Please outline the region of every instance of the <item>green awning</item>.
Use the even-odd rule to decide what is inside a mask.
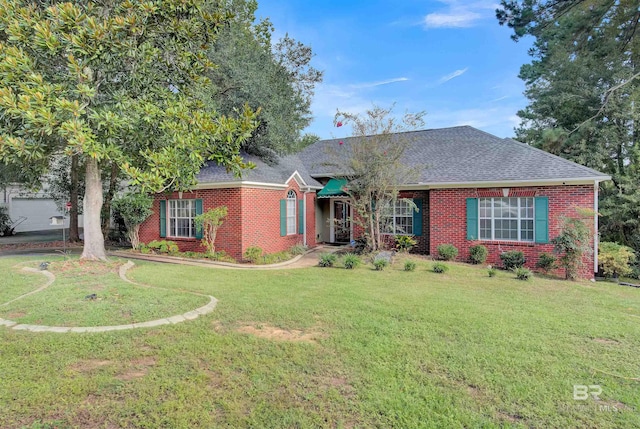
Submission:
[[[343,189],[347,183],[346,179],[339,179],[331,178],[328,182],[323,189],[318,192],[317,197],[320,198],[338,197],[343,196],[343,197],[348,195]]]

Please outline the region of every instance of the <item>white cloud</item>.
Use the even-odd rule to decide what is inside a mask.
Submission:
[[[448,5],[444,9],[427,14],[424,18],[424,24],[426,28],[465,28],[474,26],[482,19],[493,16],[493,11],[500,6],[492,1],[486,1],[468,2],[457,0],[441,0],[440,2]]]
[[[424,21],[426,28],[461,28],[470,27],[474,25],[476,21],[482,17],[480,14],[474,12],[461,10],[448,13],[432,13],[425,16]]]
[[[374,87],[385,85],[393,83],[408,81],[409,79],[405,77],[399,77],[401,78],[396,78],[368,83],[362,83],[350,85],[350,87],[357,89],[373,88]]]
[[[468,70],[467,66],[466,68],[457,70],[442,77],[438,80],[438,84],[442,84],[446,82],[462,75]]]

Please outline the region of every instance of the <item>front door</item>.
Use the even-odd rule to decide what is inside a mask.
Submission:
[[[333,200],[333,227],[334,231],[333,238],[333,242],[340,243],[348,243],[351,239],[351,209],[349,204],[345,201]]]

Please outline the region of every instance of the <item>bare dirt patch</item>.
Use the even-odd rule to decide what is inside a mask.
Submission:
[[[105,263],[106,262],[99,262],[84,260],[69,260],[62,262],[56,262],[51,265],[51,270],[66,276],[99,276],[111,273],[118,273],[120,263],[114,261]]]
[[[618,345],[619,343],[619,341],[613,339],[605,338],[594,338],[593,341],[594,341],[601,344],[614,345]]]
[[[151,357],[145,357],[131,361],[131,367],[124,372],[114,377],[123,381],[127,381],[132,380],[143,377],[147,374],[150,368],[156,364],[155,358]]]
[[[521,421],[522,421],[523,417],[519,415],[515,415],[507,413],[502,411],[498,411],[497,414],[499,420],[504,421],[511,423],[517,423]]]
[[[86,360],[82,360],[72,364],[69,368],[74,371],[79,372],[89,372],[93,370],[113,364],[113,361],[107,360],[91,359]]]
[[[12,312],[14,313],[9,313],[7,316],[8,319],[13,320],[19,319],[25,316],[27,314],[24,312]]]
[[[317,331],[288,330],[279,328],[265,324],[258,324],[254,325],[246,325],[241,327],[236,330],[238,332],[252,335],[276,341],[295,342],[316,343],[318,339],[323,338],[325,335]]]

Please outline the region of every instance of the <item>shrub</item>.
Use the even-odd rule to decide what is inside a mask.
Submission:
[[[414,271],[416,267],[416,262],[410,260],[406,260],[404,264],[404,271]]]
[[[262,257],[263,253],[263,249],[257,246],[251,246],[246,249],[246,250],[243,255],[243,258],[248,261],[252,263],[255,263],[259,261]]]
[[[396,249],[401,252],[408,252],[417,244],[417,240],[413,236],[407,235],[399,235],[395,237]]]
[[[561,255],[559,260],[560,264],[565,270],[566,279],[573,280],[577,278],[579,270],[583,264],[582,255],[591,253],[590,241],[591,235],[589,228],[584,221],[578,218],[564,218],[563,225],[560,234],[550,241],[554,244],[554,253]]]
[[[458,254],[458,249],[454,245],[450,244],[442,244],[437,247],[437,250],[439,258],[446,261],[450,261],[456,258]]]
[[[222,251],[217,251],[213,253],[208,253],[205,255],[200,254],[200,257],[205,257],[212,260],[222,262],[236,263],[237,261],[232,257],[225,252],[226,251],[220,250]]]
[[[127,230],[128,237],[133,249],[137,249],[140,245],[139,236],[139,229],[141,224],[152,214],[153,197],[139,192],[130,192],[112,201],[112,206],[114,213],[123,219]]]
[[[0,236],[9,235],[10,231],[11,220],[8,214],[8,208],[3,206],[0,206]]]
[[[536,263],[536,267],[539,268],[548,273],[550,271],[557,268],[557,260],[554,256],[550,254],[545,252],[545,253],[540,254],[538,262]]]
[[[444,273],[448,271],[450,269],[449,268],[446,264],[439,262],[435,262],[432,267],[432,271],[435,273]]]
[[[361,259],[356,255],[352,253],[347,253],[344,257],[343,264],[345,269],[352,269],[356,267],[361,263]]]
[[[203,237],[201,241],[202,245],[205,246],[210,254],[215,254],[215,242],[218,229],[222,224],[225,217],[227,216],[228,210],[226,206],[220,206],[213,209],[210,209],[206,212],[196,216],[194,219],[196,225],[202,232]]]
[[[173,255],[178,253],[179,249],[176,243],[172,241],[166,240],[154,240],[150,242],[145,246],[151,251],[157,253]]]
[[[523,267],[525,263],[525,258],[523,252],[519,251],[508,251],[504,252],[500,255],[500,259],[502,260],[504,268],[508,270],[512,270],[516,268]]]
[[[319,262],[319,266],[324,267],[333,267],[337,259],[336,255],[332,253],[323,253],[320,255]]]
[[[483,264],[486,260],[488,256],[488,249],[483,245],[474,245],[469,248],[470,259],[473,264]]]
[[[633,268],[629,265],[635,261],[635,255],[634,250],[626,246],[611,242],[600,242],[598,255],[599,265],[605,277],[611,277],[626,276],[633,273]]]
[[[287,251],[282,251],[274,253],[265,255],[256,263],[261,264],[273,264],[286,261],[292,259],[292,254]]]
[[[375,260],[374,260],[373,264],[376,271],[380,271],[384,270],[384,268],[388,266],[388,264],[387,260],[383,259],[377,259]]]
[[[293,255],[300,255],[304,254],[307,250],[307,247],[302,244],[296,244],[289,249],[289,253]]]
[[[487,268],[487,272],[489,277],[495,277],[497,273],[497,269],[491,266],[488,266]]]
[[[531,271],[530,270],[523,267],[516,267],[514,271],[517,279],[525,281],[529,280],[532,276],[533,275]]]

